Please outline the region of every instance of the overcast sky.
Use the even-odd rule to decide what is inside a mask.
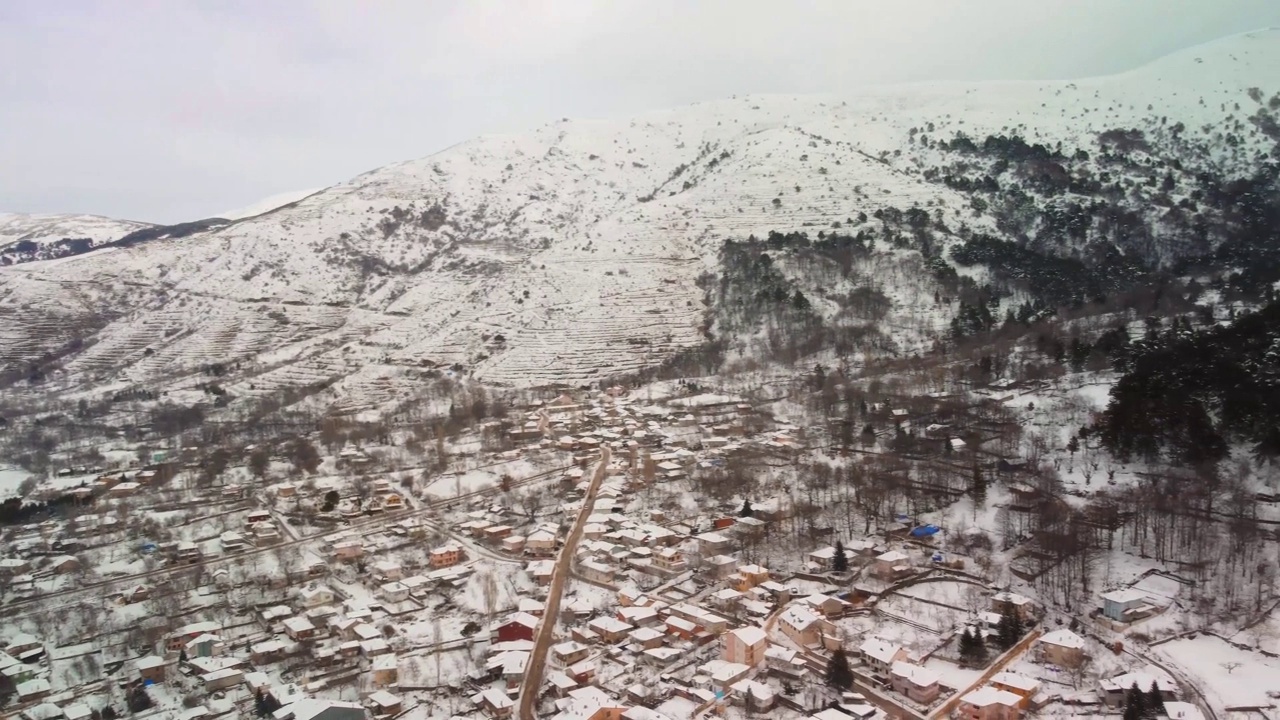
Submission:
[[[735,0],[700,2],[695,0],[393,1],[252,0],[79,2],[75,0],[4,0],[0,2],[0,211],[83,212],[158,222],[190,220],[253,203],[275,193],[328,185],[387,163],[430,154],[476,134],[529,129],[558,117],[610,117],[737,94],[844,92],[863,84],[905,81],[1074,78],[1123,71],[1181,48],[1235,33],[1280,24],[1278,0]]]

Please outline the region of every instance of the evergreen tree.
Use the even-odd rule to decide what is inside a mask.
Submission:
[[[844,572],[848,571],[849,563],[845,549],[841,540],[837,540],[832,561],[832,569],[836,572]]]
[[[854,678],[850,665],[843,649],[837,649],[832,655],[827,666],[825,680],[827,685],[840,690],[847,690],[851,685]]]
[[[739,517],[753,517],[754,512],[749,500],[744,498],[744,502],[738,514]]]
[[[959,651],[962,664],[972,667],[979,667],[985,664],[987,651],[981,631],[976,632],[970,627],[966,627],[959,641]]]
[[[1141,720],[1146,716],[1145,699],[1145,695],[1135,681],[1127,693],[1123,716],[1124,720]]]
[[[987,486],[985,477],[980,466],[975,462],[973,466],[973,473],[972,496],[975,508],[985,507],[987,496]]]
[[[1002,650],[1006,650],[1014,646],[1021,638],[1024,632],[1021,620],[1015,608],[1010,603],[1006,603],[997,626],[997,643]]]
[[[1166,711],[1161,693],[1158,686],[1157,681],[1153,680],[1151,686],[1143,698],[1144,702],[1144,708],[1150,717],[1154,717],[1166,715]]]

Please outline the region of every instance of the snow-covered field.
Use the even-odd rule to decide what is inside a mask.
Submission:
[[[1219,711],[1235,708],[1272,706],[1275,702],[1274,693],[1280,693],[1280,659],[1236,648],[1220,638],[1209,635],[1200,635],[1193,638],[1178,639],[1161,645],[1158,652],[1174,660],[1180,668],[1195,680],[1208,701]]]
[[[22,482],[28,478],[30,474],[20,469],[0,467],[0,500],[6,499],[18,495],[18,490]]]

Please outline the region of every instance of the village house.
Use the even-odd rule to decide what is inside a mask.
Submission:
[[[333,603],[335,598],[333,591],[325,585],[316,585],[302,588],[298,592],[299,597],[304,607],[308,608],[312,608]]]
[[[659,647],[645,650],[641,653],[639,659],[641,663],[650,667],[659,668],[665,668],[686,655],[685,651],[677,648],[669,647]]]
[[[909,557],[905,553],[898,551],[888,551],[874,558],[871,568],[872,574],[884,580],[895,580],[910,574],[912,570]]]
[[[298,616],[285,619],[282,623],[286,634],[293,640],[297,642],[310,640],[316,637],[317,631],[314,625],[306,617]]]
[[[144,682],[149,681],[158,684],[162,684],[166,681],[167,661],[158,655],[147,655],[134,661],[134,666],[138,679]]]
[[[552,646],[550,650],[551,662],[552,667],[565,668],[580,662],[588,657],[590,653],[590,647],[575,641],[566,641]]]
[[[621,642],[634,627],[613,617],[603,616],[590,621],[587,627],[599,636],[604,643],[611,644]]]
[[[111,487],[108,493],[108,497],[113,498],[124,498],[132,496],[140,489],[141,485],[136,482],[122,482]]]
[[[678,639],[687,641],[695,638],[703,629],[696,623],[685,618],[672,615],[666,619],[665,624],[668,634]]]
[[[875,673],[881,675],[887,675],[891,666],[896,662],[905,661],[908,657],[907,652],[902,648],[876,637],[869,637],[864,640],[858,652],[864,663]]]
[[[1042,661],[1066,668],[1073,668],[1083,661],[1085,642],[1082,637],[1068,629],[1059,629],[1041,636],[1037,641],[1038,653]]]
[[[614,571],[613,567],[595,560],[589,559],[581,561],[578,565],[578,572],[589,581],[598,583],[607,584],[612,583],[614,576]]]
[[[1102,614],[1106,617],[1117,622],[1128,623],[1150,616],[1158,610],[1144,593],[1134,589],[1128,588],[1104,593],[1100,596],[1103,602]]]
[[[367,701],[370,709],[375,716],[390,716],[397,715],[402,711],[403,707],[401,698],[385,690],[378,690],[368,696]]]
[[[997,689],[1015,694],[1021,698],[1020,708],[1026,710],[1030,708],[1031,700],[1040,689],[1040,682],[1036,679],[1008,671],[1002,671],[991,677],[990,684]]]
[[[460,547],[454,544],[448,544],[431,550],[429,560],[432,568],[446,568],[456,565],[460,562],[462,553]]]
[[[526,537],[522,535],[511,535],[501,540],[499,547],[503,552],[511,554],[518,554],[522,553],[525,547]]]
[[[203,658],[211,657],[221,652],[224,648],[220,637],[212,634],[202,634],[188,641],[183,648],[188,658]]]
[[[568,692],[578,687],[578,683],[571,678],[563,671],[553,671],[546,676],[547,683],[551,685],[554,696],[558,698],[562,698],[567,697]]]
[[[705,557],[709,557],[723,554],[730,550],[733,544],[731,539],[724,535],[717,532],[708,532],[697,536],[699,554]]]
[[[687,569],[688,565],[683,553],[676,548],[666,547],[659,550],[653,554],[651,562],[653,567],[672,574],[683,572]]]
[[[555,553],[557,542],[557,538],[555,534],[547,530],[537,530],[529,535],[526,539],[524,547],[524,552],[531,555],[538,556],[547,556]]]
[[[740,592],[745,592],[770,580],[769,571],[764,567],[754,564],[740,565],[735,575],[729,579],[732,588]]]
[[[379,590],[379,594],[386,602],[393,603],[398,603],[407,600],[410,592],[408,587],[402,583],[393,581],[380,586]]]
[[[482,531],[483,538],[490,543],[496,543],[507,537],[511,536],[514,531],[513,527],[509,525],[494,525],[487,528]]]
[[[655,626],[661,622],[661,618],[657,609],[652,606],[631,606],[627,607],[620,607],[616,614],[617,619],[637,627]]]
[[[490,635],[500,642],[508,642],[518,640],[532,641],[539,621],[536,617],[527,613],[517,612],[495,628]]]
[[[183,541],[178,543],[176,547],[175,558],[175,562],[179,564],[196,564],[200,562],[202,558],[202,554],[198,546],[192,542]]]
[[[518,687],[527,668],[530,652],[522,650],[500,651],[487,660],[486,667],[491,676],[503,678],[509,690]]]
[[[779,617],[778,626],[785,635],[798,644],[805,647],[820,646],[823,642],[823,636],[827,623],[811,611],[807,606],[800,604],[789,606]]]
[[[1007,609],[1014,611],[1023,622],[1032,621],[1034,613],[1034,603],[1030,598],[1016,593],[1008,592],[1001,592],[991,597],[990,611],[997,614],[1003,614]]]
[[[20,703],[33,703],[37,701],[42,700],[50,695],[52,690],[49,682],[42,678],[35,678],[16,685],[15,689]]]
[[[182,626],[169,634],[165,650],[176,653],[183,649],[187,642],[205,634],[214,634],[221,631],[221,624],[210,621],[204,621]]]
[[[537,560],[529,563],[526,568],[526,571],[533,580],[540,586],[546,586],[550,584],[554,571],[554,562],[550,560]]]
[[[705,558],[703,562],[704,570],[709,577],[717,580],[727,578],[734,575],[739,564],[737,558],[727,555],[718,555]]]
[[[484,690],[475,697],[476,704],[480,706],[489,716],[498,719],[510,717],[516,702],[506,693],[494,688],[489,688]]]
[[[242,683],[244,679],[244,673],[242,669],[234,667],[228,667],[200,675],[206,692],[213,692],[226,689]]]
[[[267,640],[250,646],[250,661],[256,666],[270,663],[278,661],[283,658],[286,646],[283,642],[276,640]]]
[[[823,617],[830,619],[841,617],[850,604],[834,596],[819,594],[812,594],[801,599],[809,608]]]
[[[755,668],[764,661],[765,652],[769,645],[767,635],[761,627],[749,626],[732,630],[723,635],[724,644],[722,658],[727,661],[746,665]]]
[[[56,574],[66,574],[75,572],[81,569],[81,564],[79,559],[74,556],[68,555],[55,556],[50,564],[50,569]]]
[[[664,645],[666,635],[657,629],[650,627],[638,627],[627,634],[630,642],[638,647],[642,650],[654,649]]]
[[[768,684],[749,679],[742,679],[731,686],[731,696],[734,701],[743,704],[747,711],[748,715],[766,713],[773,709],[777,700],[775,691]]]
[[[957,715],[964,720],[1018,720],[1021,716],[1023,698],[1013,693],[991,686],[986,686],[965,694],[957,707]]]
[[[741,607],[745,594],[731,588],[722,588],[710,596],[707,600],[708,604],[720,611],[732,614],[737,614]]]
[[[568,692],[566,697],[556,701],[556,707],[559,712],[555,717],[564,720],[620,720],[626,707],[596,686],[588,686],[574,689]]]
[[[222,532],[219,538],[219,541],[224,553],[229,554],[239,552],[243,550],[247,547],[248,543],[247,539],[240,533],[232,531]]]
[[[398,660],[396,655],[392,653],[385,653],[374,656],[371,666],[371,680],[376,687],[384,687],[398,683]]]
[[[392,581],[401,579],[403,576],[403,571],[400,563],[389,560],[381,560],[373,563],[373,571],[375,579],[383,581]]]
[[[809,553],[808,558],[808,562],[813,568],[819,572],[829,572],[835,569],[833,565],[836,552],[835,546],[827,546]],[[850,560],[850,554],[846,548],[846,559]]]
[[[334,543],[332,547],[332,559],[337,562],[341,562],[354,561],[364,556],[364,548],[362,542],[357,539],[349,539]]]
[[[765,663],[768,670],[772,673],[782,674],[785,678],[794,680],[804,678],[810,673],[804,658],[800,653],[791,648],[787,648],[777,645],[769,645],[765,652]]]
[[[928,705],[937,699],[940,693],[940,676],[936,671],[903,661],[896,661],[890,667],[890,683],[894,691],[917,703]]]

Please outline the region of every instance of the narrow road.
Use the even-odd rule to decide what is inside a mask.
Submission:
[[[554,639],[554,633],[564,587],[571,574],[573,559],[587,519],[591,514],[598,490],[606,473],[611,457],[610,447],[604,445],[599,463],[592,478],[574,525],[561,549],[553,574],[534,646],[528,659],[520,687],[518,717],[522,720],[535,720],[537,700],[543,676],[547,653]]]

